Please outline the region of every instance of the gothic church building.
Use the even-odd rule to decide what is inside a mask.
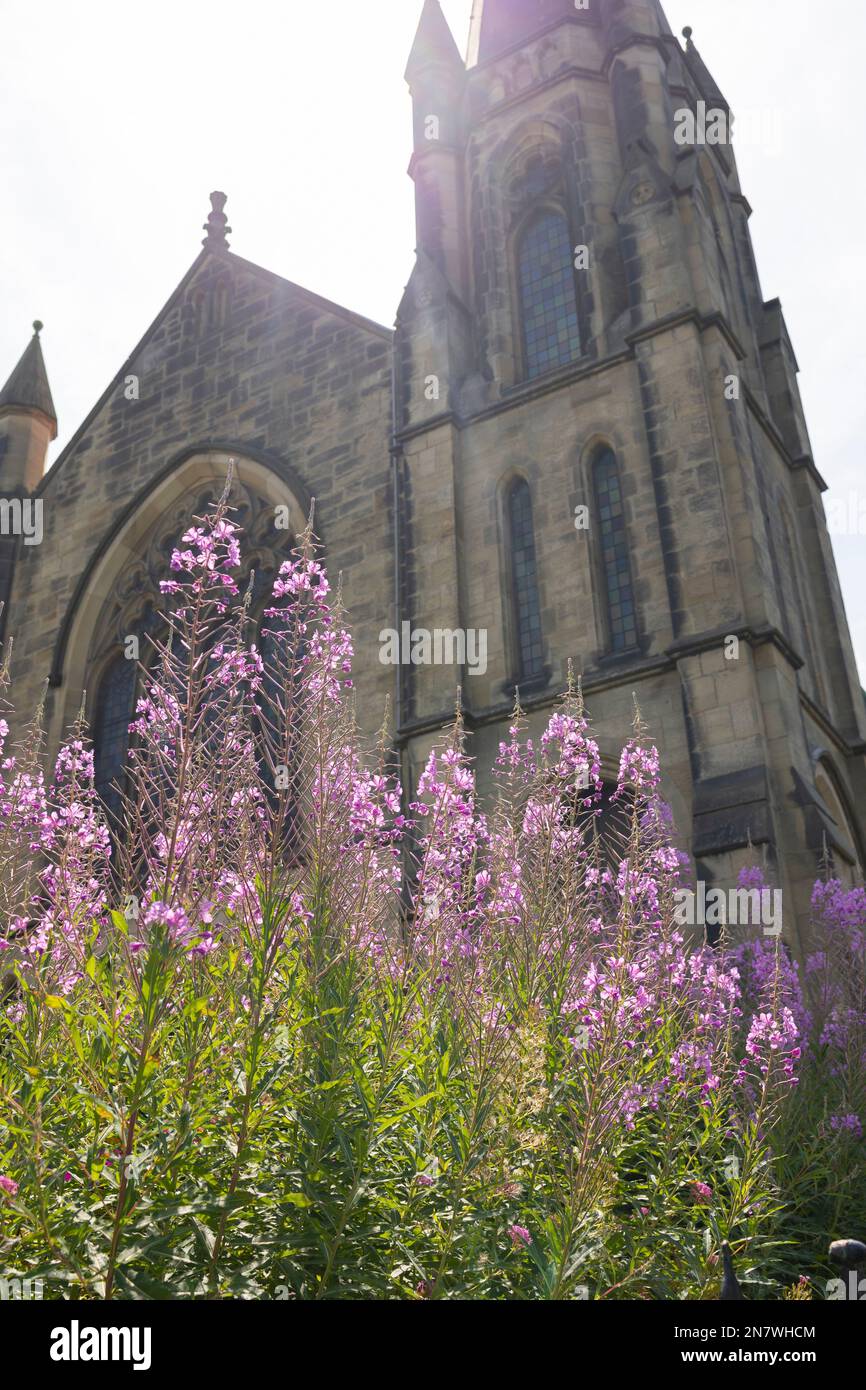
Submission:
[[[667,796],[699,877],[727,886],[742,864],[763,853],[785,892],[785,935],[801,948],[812,880],[825,849],[846,878],[860,874],[866,840],[866,714],[797,383],[797,366],[779,300],[763,300],[732,143],[678,139],[681,112],[729,107],[687,32],[683,48],[656,0],[476,0],[466,64],[435,0],[425,0],[406,75],[413,99],[417,258],[392,331],[319,297],[230,251],[223,195],[214,194],[201,254],[48,473],[45,454],[57,428],[38,329],[0,395],[0,492],[5,500],[42,501],[43,537],[0,536],[0,586],[6,637],[13,636],[12,693],[22,720],[34,712],[46,679],[48,750],[53,752],[86,693],[103,795],[122,772],[137,677],[123,642],[157,622],[158,584],[180,531],[222,486],[229,458],[237,460],[236,506],[246,533],[246,563],[272,575],[293,541],[273,520],[283,507],[300,530],[312,500],[330,574],[342,571],[355,638],[360,717],[372,731],[393,696],[395,737],[410,788],[461,691],[471,750],[483,775],[494,757],[518,688],[534,734],[541,731],[575,663],[609,773],[630,730],[635,694],[664,764]],[[383,664],[380,633],[418,628],[487,633],[487,660],[461,670],[452,664]]]

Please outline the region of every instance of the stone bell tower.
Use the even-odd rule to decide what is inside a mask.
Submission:
[[[417,261],[396,319],[394,465],[400,619],[428,630],[487,632],[487,662],[406,664],[400,682],[399,726],[408,772],[414,777],[459,688],[480,769],[490,766],[517,690],[537,733],[562,690],[569,658],[581,674],[589,711],[609,766],[630,729],[635,695],[663,756],[667,792],[699,877],[726,887],[744,863],[763,853],[786,893],[785,933],[798,945],[808,917],[808,889],[825,846],[845,875],[862,870],[866,837],[866,714],[821,500],[825,485],[814,461],[797,385],[797,366],[778,299],[764,301],[749,233],[750,205],[739,184],[729,106],[691,38],[676,39],[657,0],[475,0],[467,64],[463,61],[436,0],[426,0],[406,74],[413,100]],[[711,139],[701,116],[716,113]]]

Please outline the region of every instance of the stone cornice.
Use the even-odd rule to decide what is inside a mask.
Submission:
[[[832,741],[840,753],[847,757],[866,755],[866,741],[851,742],[834,726],[828,713],[815,703],[805,691],[800,690],[800,701],[803,708],[828,739]]]
[[[747,383],[742,381],[743,397],[751,412],[785,462],[791,470],[805,469],[809,472],[820,492],[828,491],[828,486],[816,467],[810,455],[804,455],[794,458],[789,452],[781,434],[775,425],[768,417],[761,404],[751,391]]]
[[[467,145],[475,132],[505,112],[519,106],[524,105],[528,94],[534,95],[548,91],[564,82],[576,78],[586,81],[592,81],[607,85],[607,76],[594,69],[586,68],[573,64],[568,64],[550,76],[533,83],[528,87],[495,103],[482,112],[473,113],[471,124],[464,125],[465,135],[464,145]],[[526,46],[518,44],[518,50]]]
[[[805,661],[790,644],[780,630],[770,624],[758,626],[740,623],[679,639],[666,649],[668,655],[675,661],[716,649],[728,638],[733,636],[753,647],[758,647],[769,643],[776,647],[794,669],[799,670],[805,666]]]
[[[694,325],[702,335],[713,328],[720,332],[740,362],[747,360],[746,351],[723,314],[716,311],[705,315],[693,307],[636,328],[624,335],[627,347],[601,358],[588,360],[584,357],[566,367],[529,382],[520,383],[508,389],[508,394],[468,416],[461,416],[455,411],[444,411],[424,421],[397,431],[395,437],[399,443],[404,443],[448,423],[460,431],[530,401],[590,378],[614,366],[635,359],[635,345],[688,324]],[[828,491],[828,486],[809,455],[792,458],[781,435],[747,384],[742,381],[743,399],[785,463],[792,471],[806,469],[821,492]]]
[[[675,312],[638,329],[633,330],[625,335],[626,342],[631,345],[689,323],[695,325],[702,334],[708,330],[714,328],[721,332],[740,362],[746,360],[747,353],[725,316],[720,311],[712,311],[708,314],[702,314],[697,308],[690,308]]]
[[[779,630],[769,626],[741,625],[728,626],[682,639],[670,645],[663,654],[628,664],[617,669],[587,671],[581,677],[581,688],[588,702],[594,694],[639,683],[676,670],[680,660],[717,649],[727,637],[735,636],[755,648],[772,643],[794,670],[802,669],[806,664]],[[801,689],[800,700],[804,709],[845,758],[866,755],[866,742],[852,743],[832,723],[829,716]],[[450,708],[435,714],[416,717],[400,725],[396,731],[397,742],[403,747],[412,738],[440,731],[453,721],[454,711]],[[507,719],[513,713],[513,701],[507,700],[475,710],[464,704],[462,713],[467,729],[471,730]],[[567,693],[567,686],[563,684],[531,694],[521,692],[521,706],[528,713],[555,707]]]
[[[670,55],[665,51],[669,47],[668,36],[652,35],[633,31],[623,36],[617,43],[610,45],[606,51],[602,69],[606,78],[615,59],[621,53],[635,46],[651,47],[657,50],[665,61],[666,65],[670,62]]]
[[[581,687],[585,697],[611,689],[643,681],[674,669],[674,663],[665,657],[656,657],[632,664],[617,671],[591,671],[581,676]],[[453,722],[454,710],[437,714],[417,717],[402,724],[397,731],[398,743],[405,744],[410,738],[441,730]],[[462,714],[468,730],[498,722],[511,716],[514,708],[513,699],[500,702],[474,710],[464,703]],[[563,684],[531,694],[520,693],[521,708],[526,712],[555,707],[567,694],[567,685]]]

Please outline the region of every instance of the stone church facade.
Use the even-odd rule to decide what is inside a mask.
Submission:
[[[678,140],[682,112],[729,108],[689,35],[682,47],[655,0],[475,0],[468,64],[463,62],[436,0],[426,0],[406,74],[413,100],[417,259],[392,331],[314,295],[230,251],[223,195],[213,195],[203,251],[53,467],[42,476],[56,423],[38,330],[0,395],[0,492],[7,503],[0,545],[0,585],[18,715],[34,711],[47,676],[46,728],[52,752],[86,694],[104,794],[121,769],[137,677],[123,642],[154,625],[159,582],[178,532],[222,485],[230,457],[237,461],[236,503],[256,573],[273,573],[292,541],[273,519],[286,506],[297,532],[313,500],[329,571],[342,571],[356,642],[360,718],[374,730],[391,695],[396,739],[409,787],[453,710],[458,686],[483,786],[518,690],[534,734],[544,727],[574,661],[609,774],[631,726],[635,696],[662,756],[668,797],[699,877],[727,886],[742,864],[764,853],[786,894],[785,935],[800,946],[819,856],[828,851],[841,875],[860,875],[866,840],[866,714],[797,383],[797,367],[779,302],[762,298],[732,144]],[[485,661],[383,664],[382,632],[428,630],[486,637]],[[14,533],[12,503],[41,503],[42,540]]]

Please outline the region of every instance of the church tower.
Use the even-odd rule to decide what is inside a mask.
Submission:
[[[763,299],[749,233],[750,204],[739,186],[729,106],[686,29],[682,47],[656,0],[475,0],[466,65],[435,0],[426,0],[406,73],[413,101],[417,258],[396,325],[394,469],[398,626],[467,634],[463,668],[432,662],[402,666],[397,714],[407,773],[413,784],[459,687],[480,772],[491,764],[518,688],[535,734],[546,722],[574,661],[610,775],[638,702],[662,755],[667,794],[701,880],[729,887],[742,865],[763,854],[785,893],[785,933],[801,947],[818,860],[827,851],[842,877],[862,870],[866,837],[866,714],[822,505],[823,481],[813,458],[797,384],[797,366],[779,301]]]
[[[40,483],[45,471],[49,444],[57,437],[57,421],[39,336],[43,325],[38,319],[33,325],[33,336],[12,373],[0,392],[0,503],[3,507],[0,535],[0,604],[4,605],[0,618],[0,640],[4,631],[16,551],[20,542],[20,509]]]

